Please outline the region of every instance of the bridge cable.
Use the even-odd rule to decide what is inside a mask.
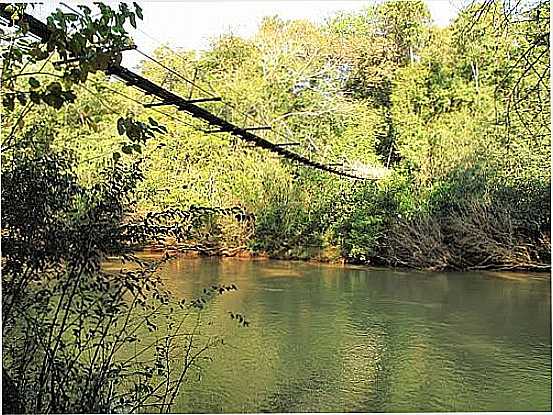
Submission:
[[[246,128],[242,128],[214,114],[171,92],[149,80],[117,64],[113,64],[107,68],[106,73],[117,77],[127,84],[139,89],[148,94],[156,96],[164,102],[173,105],[195,117],[202,119],[220,128],[214,132],[227,132],[255,145],[278,154],[283,157],[320,170],[355,179],[365,179],[349,172],[326,165],[285,149],[280,146],[250,132]],[[28,25],[30,31],[40,36],[44,42],[51,36],[49,28],[39,20],[25,13],[22,18]],[[0,13],[9,19],[11,14],[6,11],[7,4],[0,4]]]

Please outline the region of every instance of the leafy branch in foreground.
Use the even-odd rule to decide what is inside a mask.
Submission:
[[[25,5],[1,5],[2,11],[8,11],[19,28],[8,35],[8,45],[2,43],[4,102],[3,109],[8,133],[2,139],[2,243],[3,403],[4,412],[45,413],[65,413],[133,411],[154,407],[161,412],[170,410],[179,388],[189,370],[197,367],[204,354],[221,342],[216,338],[206,338],[201,330],[200,311],[216,296],[236,288],[217,286],[199,298],[187,301],[175,299],[164,287],[158,272],[168,256],[153,262],[143,261],[128,253],[131,242],[126,229],[135,206],[135,188],[144,177],[139,161],[132,159],[158,133],[164,133],[166,128],[151,118],[146,124],[128,115],[120,118],[117,126],[120,134],[127,137],[121,148],[126,157],[117,152],[99,170],[95,181],[85,186],[77,177],[78,161],[73,151],[56,147],[56,125],[45,116],[30,125],[26,123],[34,106],[62,110],[77,98],[71,87],[85,81],[89,75],[120,57],[120,51],[129,41],[123,26],[128,19],[134,27],[135,16],[142,17],[137,4],[134,13],[123,3],[118,12],[100,4],[100,17],[92,17],[90,8],[80,5],[81,13],[64,13],[58,10],[48,20],[49,38],[45,45],[24,37],[31,21],[21,21]],[[129,268],[107,273],[101,265],[112,255],[121,256],[130,263]],[[155,341],[142,342],[141,338],[146,331],[156,331]]]
[[[3,272],[3,376],[11,387],[4,402],[12,410],[36,413],[67,412],[107,412],[157,406],[159,410],[169,410],[186,373],[204,353],[219,343],[217,338],[202,339],[199,313],[215,296],[234,290],[236,286],[212,286],[201,297],[187,302],[174,299],[164,287],[157,271],[169,257],[149,263],[128,254],[123,255],[132,269],[111,273],[100,270],[102,260],[125,249],[127,238],[121,232],[121,223],[126,211],[125,199],[140,176],[136,170],[114,162],[106,169],[106,181],[90,189],[79,186],[67,160],[60,154],[30,154],[21,150],[2,174],[3,232],[4,255]],[[136,346],[145,330],[158,331],[157,340]],[[191,333],[190,319],[198,318]],[[183,344],[188,352],[182,356]],[[135,355],[128,355],[134,346]]]

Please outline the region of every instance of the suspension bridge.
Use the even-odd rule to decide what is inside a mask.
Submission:
[[[315,160],[293,151],[288,148],[300,143],[290,142],[289,138],[280,133],[273,131],[273,137],[280,138],[280,142],[271,141],[261,136],[258,131],[273,130],[272,126],[260,125],[241,125],[227,117],[217,115],[211,110],[204,108],[201,104],[211,102],[217,102],[235,107],[225,102],[222,98],[208,93],[205,97],[192,99],[192,92],[187,99],[171,91],[139,74],[124,67],[117,63],[112,63],[107,67],[106,74],[114,77],[129,86],[133,87],[147,95],[154,97],[153,101],[149,103],[144,103],[134,100],[146,108],[169,106],[207,124],[208,129],[201,129],[207,134],[226,133],[239,138],[254,147],[258,147],[272,152],[285,159],[293,161],[305,166],[347,178],[361,180],[378,179],[346,166],[342,163],[327,163]],[[43,42],[47,42],[52,34],[48,26],[38,19],[28,14],[24,14],[19,24],[23,22],[27,25],[29,33],[37,37]],[[181,74],[169,68],[143,52],[139,51],[145,57],[152,60],[194,87],[198,87],[202,92],[207,92]],[[0,4],[0,16],[8,20],[11,24],[11,14],[6,11],[7,4]],[[249,117],[245,113],[244,121]],[[127,49],[137,49],[133,47]]]

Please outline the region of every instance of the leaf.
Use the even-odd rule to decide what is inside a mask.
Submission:
[[[41,95],[38,93],[34,91],[31,91],[30,94],[30,99],[33,103],[38,104],[41,102]]]
[[[134,14],[130,14],[129,16],[130,22],[133,28],[136,28],[137,27],[135,15]]]
[[[38,88],[40,86],[40,82],[35,78],[34,77],[30,77],[28,81],[28,82],[32,89],[33,88]]]
[[[123,145],[121,149],[123,153],[127,154],[129,154],[127,155],[132,154],[133,149],[132,148],[130,145]]]
[[[43,101],[50,106],[54,107],[55,109],[59,109],[63,106],[64,102],[64,101],[60,94],[52,93],[48,93],[43,96]]]
[[[58,82],[53,82],[48,85],[47,90],[49,92],[51,92],[58,95],[62,91],[62,87],[60,83]]]
[[[23,93],[18,93],[17,96],[17,98],[21,105],[25,105],[27,102],[27,98],[25,94]]]
[[[14,107],[14,95],[12,94],[6,94],[3,99],[3,106],[7,108],[8,110],[13,111]]]
[[[135,2],[133,2],[133,6],[134,6],[137,17],[141,20],[143,20],[143,11],[141,7]]]
[[[70,90],[66,91],[64,91],[61,95],[66,102],[74,102],[76,98],[76,96],[74,92]]]
[[[125,121],[123,118],[119,118],[117,121],[117,128],[119,135],[121,135],[125,134]]]
[[[92,10],[88,7],[84,5],[78,5],[77,7],[83,11],[85,15],[90,15],[91,11]]]
[[[48,57],[48,53],[44,50],[42,49],[38,46],[35,47],[29,51],[29,55],[33,57],[38,61],[42,60]]]

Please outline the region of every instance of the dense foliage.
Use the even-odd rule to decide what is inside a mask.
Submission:
[[[3,63],[2,193],[2,410],[8,413],[94,413],[151,411],[170,412],[183,379],[201,355],[221,342],[215,337],[200,345],[195,343],[202,328],[198,313],[210,299],[225,292],[235,290],[235,286],[212,286],[200,297],[191,301],[174,298],[163,285],[158,270],[169,256],[153,261],[145,261],[134,256],[131,251],[136,245],[169,236],[186,237],[186,230],[179,223],[167,228],[159,218],[132,216],[136,209],[136,186],[144,178],[140,163],[130,155],[140,154],[146,142],[167,130],[153,119],[141,121],[129,114],[115,120],[112,109],[104,113],[94,106],[94,101],[80,101],[82,84],[89,80],[85,89],[95,88],[96,72],[105,68],[108,62],[120,60],[120,47],[130,41],[123,27],[128,19],[133,26],[141,8],[121,5],[118,11],[100,4],[100,16],[92,17],[89,7],[80,6],[81,13],[57,13],[47,20],[52,34],[46,44],[24,36],[29,27],[22,18],[26,4],[1,6],[17,26],[3,33],[2,53]],[[70,146],[81,139],[82,129],[73,137],[67,137],[84,119],[101,137],[101,130],[93,122],[101,120],[103,129],[117,129],[117,143],[90,180],[79,174],[86,162],[79,158],[79,148]],[[191,212],[187,217],[201,225],[218,212]],[[111,270],[105,268],[104,261],[115,254],[122,262]],[[157,332],[154,341],[141,342],[144,331]],[[242,326],[248,323],[241,314],[232,314]],[[88,51],[76,60],[70,56],[81,49]]]
[[[338,15],[320,26],[304,21],[284,21],[275,16],[264,20],[255,36],[246,40],[230,35],[214,40],[210,50],[200,55],[161,47],[156,51],[156,59],[183,75],[220,94],[245,113],[291,137],[310,157],[341,161],[381,180],[351,183],[322,173],[301,169],[252,150],[226,137],[209,136],[184,125],[171,125],[162,149],[152,154],[145,176],[142,209],[197,204],[212,206],[240,205],[256,215],[255,234],[249,239],[249,250],[279,257],[322,258],[437,269],[498,268],[538,268],[549,264],[550,189],[549,72],[549,9],[547,3],[535,2],[511,11],[509,3],[486,2],[469,6],[446,28],[433,27],[425,3],[390,1],[358,13]],[[146,76],[185,96],[190,92],[190,85],[153,62],[146,61],[142,69]]]
[[[487,1],[470,5],[446,28],[436,28],[423,1],[391,1],[370,7],[358,13],[338,15],[321,24],[267,17],[251,39],[222,35],[204,54],[161,47],[141,67],[144,76],[183,96],[197,98],[214,91],[233,105],[201,104],[235,122],[272,126],[274,131],[299,143],[298,151],[314,159],[338,161],[375,180],[351,181],[301,167],[252,148],[227,135],[206,135],[194,121],[168,108],[164,114],[142,106],[150,98],[106,78],[102,71],[121,60],[121,54],[131,43],[125,28],[142,18],[140,7],[121,4],[117,10],[100,4],[96,14],[83,5],[75,12],[58,11],[46,20],[52,34],[46,43],[24,36],[29,27],[20,21],[25,5],[2,6],[19,25],[2,31],[2,197],[3,379],[6,411],[49,412],[86,412],[129,411],[146,407],[169,412],[182,378],[197,357],[213,344],[195,350],[189,342],[183,358],[177,319],[190,317],[209,298],[237,287],[212,287],[198,301],[176,303],[158,281],[157,266],[136,259],[129,252],[146,244],[198,251],[207,255],[264,254],[282,258],[313,258],[431,269],[544,268],[550,264],[550,190],[549,5],[538,0],[511,10],[509,3]],[[159,342],[143,346],[145,361],[120,354],[142,328],[158,330],[153,314],[165,323]],[[112,273],[101,270],[101,262],[112,254],[134,262],[134,268]],[[194,88],[178,74],[197,81]]]
[[[72,151],[80,161],[77,170],[81,183],[94,184],[111,155],[123,145],[114,125],[119,114],[126,114],[145,126],[155,119],[167,126],[167,134],[122,147],[123,160],[140,159],[144,177],[138,184],[135,214],[171,209],[240,207],[256,218],[254,227],[229,217],[214,217],[177,245],[172,237],[166,243],[210,253],[234,254],[243,251],[293,258],[345,259],[349,261],[441,269],[543,267],[549,263],[550,184],[549,77],[549,9],[546,3],[533,2],[511,11],[509,3],[487,2],[469,5],[446,29],[433,26],[424,2],[390,1],[357,13],[337,15],[323,24],[265,18],[255,36],[246,40],[229,34],[213,40],[211,49],[201,54],[159,47],[154,58],[166,67],[146,59],[141,70],[146,77],[183,96],[200,97],[214,90],[235,108],[215,103],[202,104],[236,122],[266,124],[301,145],[299,151],[318,160],[341,161],[378,181],[353,182],[298,167],[252,148],[225,135],[207,135],[187,116],[166,110],[172,118],[141,107],[148,98],[98,75],[89,76],[78,98],[56,111],[24,114],[28,125],[39,121],[57,132],[53,147]],[[193,88],[179,74],[197,82]]]

